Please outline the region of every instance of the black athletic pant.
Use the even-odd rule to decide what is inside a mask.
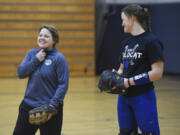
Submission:
[[[20,104],[18,117],[15,128],[13,134],[14,135],[35,135],[36,132],[39,128],[40,130],[40,135],[61,135],[62,124],[63,114],[63,106],[64,105],[60,104],[58,110],[58,114],[52,117],[50,120],[43,124],[39,126],[38,125],[34,125],[30,124],[28,120],[29,116],[28,111],[32,109],[32,108],[23,101],[22,102],[21,104]]]

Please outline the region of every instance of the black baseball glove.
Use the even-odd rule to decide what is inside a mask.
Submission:
[[[106,70],[104,71],[103,71],[100,77],[99,81],[98,86],[101,92],[105,92],[113,94],[118,94],[125,95],[127,94],[127,90],[125,89],[124,82],[124,78],[122,76],[115,72],[113,72],[110,70]],[[111,89],[114,87],[115,87],[115,89]]]
[[[32,124],[39,125],[44,123],[48,121],[48,115],[50,114],[54,115],[58,113],[57,112],[56,108],[46,104],[44,105],[43,105],[39,107],[37,107],[29,111],[29,123]]]

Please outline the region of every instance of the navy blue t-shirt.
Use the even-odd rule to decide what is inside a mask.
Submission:
[[[164,62],[163,53],[163,46],[160,40],[150,32],[145,32],[141,34],[136,36],[131,36],[122,42],[120,57],[119,56],[120,63],[122,63],[124,64],[123,75],[125,78],[130,78],[134,76],[142,73],[147,72],[151,70],[151,65],[157,61],[159,60],[163,60]],[[140,85],[132,86],[128,88],[128,92],[127,96],[129,96],[130,97],[139,95],[153,89],[154,87],[153,82],[151,82],[149,83]]]

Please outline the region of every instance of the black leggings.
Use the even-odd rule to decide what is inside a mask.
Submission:
[[[63,118],[63,106],[64,105],[60,104],[58,110],[58,114],[54,116],[47,122],[39,126],[37,125],[31,125],[28,120],[29,116],[28,111],[32,109],[32,107],[28,105],[27,105],[23,100],[21,104],[20,104],[18,117],[15,128],[13,134],[14,135],[35,135],[35,134],[39,128],[40,132],[40,135],[61,135],[62,124]]]

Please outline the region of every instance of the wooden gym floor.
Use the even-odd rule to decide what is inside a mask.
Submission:
[[[93,77],[83,78],[85,77],[80,78],[72,77],[70,80],[69,90],[67,94],[65,99],[64,110],[64,120],[63,124],[62,135],[118,135],[118,131],[117,112],[116,108],[117,104],[117,95],[113,95],[102,93],[100,93],[97,87],[98,77]],[[180,77],[174,76],[165,75],[161,80],[155,83],[156,87],[157,101],[158,105],[159,119],[161,135],[180,135]],[[18,111],[18,107],[23,97],[26,84],[27,80],[25,79],[21,80],[19,79],[0,79],[0,135],[8,135],[12,134],[16,122]],[[38,131],[36,135],[40,135]]]

